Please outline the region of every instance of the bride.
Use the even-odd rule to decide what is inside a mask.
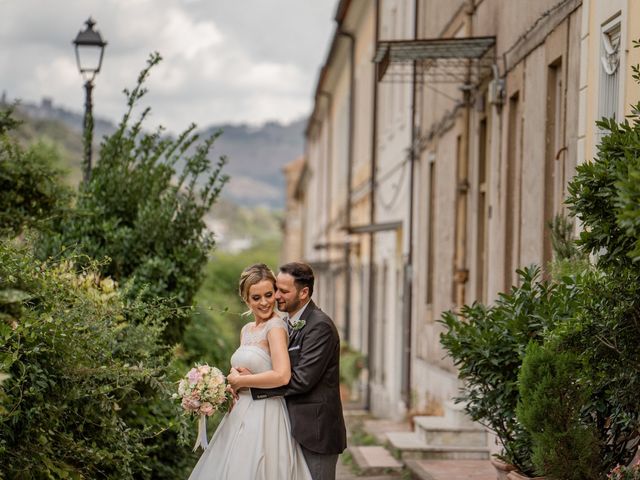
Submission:
[[[286,405],[283,396],[254,401],[248,389],[239,390],[238,400],[232,410],[225,416],[191,474],[188,480],[277,480],[281,479],[302,480],[312,480],[299,444],[292,437]],[[241,275],[239,283],[239,293],[253,314],[254,321],[248,323],[242,328],[240,345],[231,358],[232,371],[229,378],[237,375],[235,369],[242,367],[252,371],[252,375],[243,375],[241,381],[243,387],[273,388],[288,384],[291,374],[291,369],[288,351],[288,340],[287,325],[275,312],[275,276],[265,264],[257,264],[246,268]]]

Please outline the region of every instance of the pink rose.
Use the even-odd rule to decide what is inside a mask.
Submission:
[[[210,373],[211,369],[208,365],[203,365],[199,367],[198,366],[198,370],[202,375],[206,375]]]
[[[202,379],[202,374],[195,368],[193,368],[188,372],[187,377],[189,380],[190,384],[194,385],[199,381]]]
[[[197,411],[201,404],[201,402],[197,399],[192,398],[188,396],[183,397],[183,398],[181,403],[183,408],[188,411],[195,412]]]
[[[215,410],[212,404],[208,402],[204,402],[200,407],[200,413],[204,415],[209,416],[213,414]]]

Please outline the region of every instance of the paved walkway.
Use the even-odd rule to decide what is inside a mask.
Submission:
[[[384,432],[395,429],[391,426],[398,423],[376,420],[371,423],[371,417],[367,412],[361,409],[359,405],[354,405],[345,405],[344,414],[348,432],[348,447],[354,446],[352,434],[355,428],[361,431],[363,426],[367,424],[364,430],[369,433],[375,436],[377,443],[381,444],[385,443]],[[343,462],[343,456],[341,456],[338,461],[336,476],[336,480],[398,480],[403,479],[398,474],[368,475],[356,474],[350,464],[345,465]],[[352,458],[351,463],[354,463]]]
[[[411,465],[412,469],[421,479],[430,480],[495,480],[497,476],[496,471],[489,461],[483,460],[411,460],[406,463]]]
[[[341,456],[338,463],[336,480],[398,480],[411,479],[432,480],[496,480],[496,471],[488,460],[406,460],[406,468],[401,472],[368,475],[363,472],[356,474],[352,466],[343,464]],[[348,432],[348,444],[350,448],[355,446],[359,440],[363,440],[363,434],[368,435],[367,441],[374,439],[374,444],[383,445],[387,442],[386,433],[393,432],[408,432],[412,430],[407,422],[397,422],[372,418],[367,412],[357,408],[357,405],[350,408],[345,408],[345,416]],[[380,455],[370,447],[370,455]],[[357,454],[353,448],[352,456]]]
[[[338,465],[336,475],[336,480],[398,480],[402,477],[398,477],[398,475],[392,476],[388,475],[376,476],[359,476],[352,472],[349,466],[343,464],[342,459],[338,459]]]

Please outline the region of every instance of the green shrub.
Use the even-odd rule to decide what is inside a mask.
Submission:
[[[143,132],[143,124],[150,110],[146,108],[136,122],[131,121],[132,111],[147,91],[143,86],[152,68],[161,60],[157,53],[149,59],[147,67],[141,72],[136,87],[130,92],[126,91],[128,108],[116,132],[102,141],[98,160],[89,181],[81,187],[74,210],[54,226],[55,234],[43,238],[44,247],[40,253],[41,257],[63,254],[84,254],[90,259],[105,260],[99,264],[101,274],[129,284],[127,291],[132,295],[150,299],[157,297],[171,298],[179,305],[190,305],[203,277],[202,269],[214,244],[213,233],[205,229],[204,216],[218,197],[227,178],[221,171],[226,161],[222,156],[214,166],[207,155],[219,133],[211,136],[196,146],[199,137],[193,124],[176,139],[164,136],[162,128],[153,133]],[[172,322],[167,325],[166,338],[171,344],[181,339],[186,322]]]
[[[147,444],[149,439],[162,433],[160,422],[141,424],[130,414],[134,409],[151,404],[167,395],[166,375],[169,352],[161,341],[164,323],[179,313],[164,302],[145,303],[126,298],[111,279],[101,277],[87,269],[78,274],[70,262],[56,264],[37,261],[26,249],[17,248],[6,242],[0,242],[0,366],[10,376],[3,384],[2,406],[5,412],[0,418],[0,470],[13,479],[64,478],[118,478],[147,477],[152,451]],[[175,406],[172,417],[177,418],[178,410]]]
[[[517,419],[527,430],[531,436],[532,452],[532,460],[537,474],[565,480],[595,480],[599,478],[599,451],[594,426],[583,423],[582,410],[588,401],[589,395],[588,389],[580,379],[581,365],[576,354],[569,352],[556,350],[547,345],[543,346],[533,342],[528,346],[519,376],[519,391],[520,397],[517,408]]]
[[[538,268],[529,267],[518,271],[521,285],[500,296],[493,306],[486,306],[479,303],[463,307],[459,315],[447,311],[441,320],[447,330],[441,334],[440,341],[458,368],[458,375],[465,385],[462,394],[457,400],[465,402],[465,410],[470,417],[495,432],[503,447],[505,459],[527,473],[533,473],[531,458],[531,441],[528,433],[517,420],[516,409],[519,399],[518,376],[527,346],[531,341],[542,343],[546,332],[571,317],[577,300],[576,291],[571,284],[551,284],[539,280],[540,272]]]
[[[640,354],[637,347],[640,342],[640,279],[636,273],[627,268],[601,268],[583,276],[579,286],[581,300],[573,319],[554,331],[552,341],[558,343],[558,348],[576,354],[581,361],[582,366],[575,379],[587,385],[591,393],[582,406],[584,420],[593,426],[598,436],[603,467],[602,474],[617,464],[626,464],[633,458],[639,441],[640,409],[637,399],[637,393],[640,389]]]
[[[580,308],[576,310],[575,319],[557,334],[564,348],[579,354],[584,366],[582,376],[589,383],[592,394],[585,408],[599,435],[603,463],[607,470],[617,464],[625,465],[631,460],[640,441],[640,407],[637,400],[637,393],[640,389],[640,266],[640,191],[638,185],[640,173],[640,102],[633,107],[629,118],[619,124],[608,118],[597,123],[607,133],[602,137],[595,159],[578,166],[576,175],[569,185],[570,194],[567,202],[573,215],[579,219],[584,227],[578,242],[584,253],[593,257],[595,265],[592,274],[585,277],[580,287],[583,291]],[[632,76],[640,83],[640,70],[635,65]]]

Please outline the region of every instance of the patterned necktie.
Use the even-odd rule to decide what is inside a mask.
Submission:
[[[291,324],[289,320],[289,316],[287,314],[283,319],[286,323],[287,324],[288,334],[288,335],[290,339],[294,331]]]

